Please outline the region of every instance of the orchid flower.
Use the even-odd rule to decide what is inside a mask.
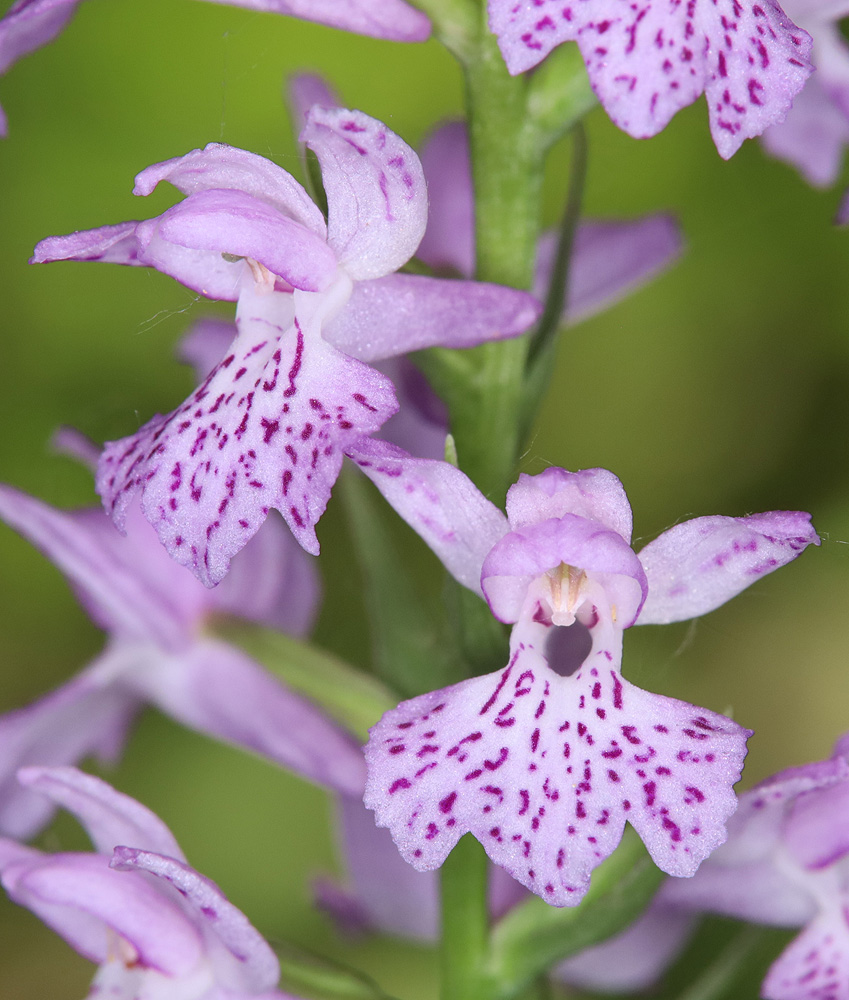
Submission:
[[[844,1000],[849,994],[849,932],[845,918],[849,904],[849,838],[846,833],[849,801],[849,736],[842,736],[829,760],[787,769],[740,795],[738,810],[728,823],[728,839],[702,866],[692,880],[666,882],[645,914],[626,932],[566,962],[559,970],[567,982],[593,990],[630,992],[653,984],[687,942],[699,913],[713,912],[756,924],[804,928],[771,966],[759,995],[767,1000]],[[639,966],[630,965],[630,956],[640,950]]]
[[[787,10],[799,24],[809,32],[813,40],[813,58],[817,72],[796,99],[784,122],[773,125],[764,132],[761,141],[770,154],[790,163],[798,169],[809,183],[818,186],[826,186],[835,182],[839,175],[844,148],[849,141],[849,50],[840,32],[838,21],[849,13],[849,6],[845,3],[826,3],[821,0],[787,0]]]
[[[73,680],[28,707],[0,716],[0,832],[19,837],[31,837],[50,817],[50,802],[19,787],[13,776],[22,764],[73,764],[92,753],[111,760],[119,754],[132,718],[148,701],[187,726],[258,753],[310,779],[345,794],[361,795],[364,777],[361,753],[353,740],[304,699],[291,692],[236,647],[203,634],[205,622],[216,613],[236,615],[295,634],[303,634],[314,617],[318,586],[310,561],[278,519],[268,520],[259,538],[240,554],[226,583],[210,592],[167,556],[135,504],[128,512],[125,537],[118,535],[101,509],[60,511],[7,486],[0,486],[0,517],[44,552],[66,575],[92,619],[109,635],[105,650]]]
[[[768,970],[760,995],[767,1000],[845,1000],[849,994],[849,833],[849,735],[839,739],[831,759],[783,771],[740,796],[740,807],[729,825],[729,839],[690,883],[664,888],[664,902],[686,910],[709,910],[757,923],[804,928]]]
[[[228,353],[188,400],[166,417],[155,417],[135,434],[106,446],[98,471],[97,488],[118,527],[123,528],[129,502],[139,492],[143,510],[171,555],[210,586],[222,579],[232,558],[256,531],[271,507],[278,507],[301,545],[311,553],[319,552],[314,526],[323,512],[347,447],[377,429],[398,408],[390,381],[366,363],[436,344],[463,347],[524,332],[538,317],[541,306],[529,294],[493,285],[393,273],[409,259],[423,236],[427,212],[427,193],[418,156],[385,126],[360,112],[314,107],[301,137],[319,158],[329,209],[328,223],[292,175],[260,156],[216,144],[149,168],[136,177],[136,194],[147,194],[166,179],[188,196],[157,218],[47,239],[36,247],[34,262],[63,259],[98,260],[157,267],[205,296],[238,301],[236,320],[239,332]]]
[[[78,952],[99,965],[88,997],[127,1000],[144,997],[173,1000],[288,1000],[277,988],[280,966],[270,946],[213,882],[190,867],[169,829],[154,813],[99,779],[72,768],[29,767],[18,772],[21,785],[49,802],[51,809],[61,805],[75,815],[90,835],[97,853],[45,853],[0,837],[0,878],[11,899],[35,913]]]
[[[793,23],[773,0],[690,0],[686,3],[653,0],[633,5],[622,0],[536,0],[532,3],[518,3],[514,0],[488,0],[489,21],[511,75],[521,73],[540,63],[554,47],[570,39],[578,42],[593,89],[613,122],[635,138],[647,138],[660,132],[680,109],[694,102],[704,90],[708,104],[711,132],[720,155],[729,159],[745,139],[761,134],[769,125],[782,121],[813,68],[810,61],[811,38]]]
[[[523,475],[509,491],[505,518],[455,466],[416,458],[387,443],[365,440],[351,455],[401,516],[420,534],[460,583],[485,597],[498,620],[513,624],[509,661],[505,669],[403,702],[372,729],[366,752],[369,775],[365,799],[379,826],[388,826],[403,857],[420,870],[437,868],[463,834],[470,831],[482,843],[491,860],[553,905],[575,905],[586,892],[591,871],[616,848],[627,820],[636,828],[658,866],[670,874],[688,877],[725,838],[725,823],[737,804],[731,787],[739,778],[749,731],[719,714],[636,688],[620,676],[623,631],[632,625],[675,622],[705,614],[818,541],[807,514],[780,511],[740,518],[701,517],[671,528],[637,554],[630,548],[631,512],[619,479],[603,469],[572,473],[554,467],[535,477]]]

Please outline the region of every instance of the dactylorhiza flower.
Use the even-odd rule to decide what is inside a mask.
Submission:
[[[805,513],[773,512],[741,518],[703,517],[674,526],[637,554],[630,548],[631,512],[620,482],[605,469],[571,473],[554,467],[535,477],[522,476],[509,492],[505,518],[459,470],[444,462],[416,459],[387,443],[365,440],[351,455],[397,511],[421,535],[460,583],[484,595],[497,619],[513,624],[508,665],[502,670],[406,701],[385,715],[372,730],[366,753],[369,775],[365,800],[380,826],[388,826],[403,857],[420,870],[438,868],[463,833],[473,832],[493,861],[553,905],[576,905],[588,887],[591,871],[618,845],[626,820],[636,828],[657,865],[671,875],[689,876],[725,838],[725,822],[737,806],[732,787],[739,777],[749,731],[719,714],[636,688],[620,676],[623,631],[631,625],[679,621],[705,614],[818,540]]]
[[[849,735],[839,739],[831,759],[783,771],[741,796],[739,809],[729,825],[729,839],[689,884],[669,886],[664,892],[664,902],[691,910],[710,910],[760,924],[805,928],[770,967],[760,995],[768,1000],[845,1000],[849,995],[849,796]]]
[[[239,6],[255,10],[287,15],[378,38],[404,42],[418,42],[426,40],[430,33],[430,22],[425,15],[401,0],[210,0],[218,3]],[[16,0],[0,20],[0,74],[4,74],[19,59],[52,41],[70,21],[81,0]],[[0,137],[7,133],[5,116],[0,108]]]
[[[136,194],[149,194],[161,180],[169,180],[188,197],[158,217],[45,240],[36,249],[34,262],[63,259],[97,260],[156,267],[207,297],[237,301],[238,336],[225,357],[186,402],[166,417],[155,417],[134,435],[106,446],[97,476],[98,491],[119,528],[133,495],[140,492],[142,508],[171,555],[209,586],[223,578],[230,559],[256,531],[271,507],[278,507],[303,548],[318,553],[315,525],[325,507],[347,447],[378,429],[398,407],[390,381],[367,363],[437,344],[460,348],[524,332],[538,317],[541,306],[529,294],[498,286],[393,273],[411,257],[424,233],[428,208],[425,183],[417,155],[381,123],[359,112],[316,107],[309,113],[302,138],[319,159],[328,202],[328,222],[293,177],[263,157],[216,143],[143,171],[136,179]]]
[[[849,141],[849,50],[840,32],[838,21],[849,13],[849,4],[806,0],[787,0],[785,5],[789,14],[810,33],[813,40],[813,60],[817,71],[797,96],[784,122],[770,126],[762,135],[761,141],[770,154],[790,163],[798,169],[809,183],[818,186],[828,186],[836,181],[840,172],[844,148]]]
[[[811,38],[793,23],[773,0],[690,0],[686,3],[658,0],[635,5],[622,0],[533,0],[488,0],[489,21],[510,73],[517,74],[536,66],[556,46],[568,40],[576,40],[584,58],[592,87],[613,122],[636,139],[653,136],[664,128],[676,112],[706,93],[712,137],[721,156],[729,159],[745,139],[761,134],[769,125],[782,121],[813,68],[810,61]]]
[[[652,985],[684,945],[700,913],[712,912],[763,925],[805,928],[771,966],[759,995],[767,1000],[845,1000],[849,995],[849,932],[846,915],[849,904],[849,838],[846,833],[849,804],[849,735],[840,738],[830,759],[782,771],[741,795],[738,810],[728,823],[728,840],[704,863],[692,880],[666,882],[646,914],[631,929],[564,964],[565,979],[591,989],[628,992]],[[632,966],[628,956],[640,953],[640,963]]]
[[[170,830],[153,812],[99,779],[72,768],[29,768],[19,771],[20,784],[51,803],[71,811],[88,832],[97,853],[46,853],[0,837],[0,878],[11,899],[28,908],[85,957],[99,965],[88,997],[130,1000],[143,997],[176,1000],[293,1000],[278,990],[279,964],[271,948],[240,910],[231,904],[213,882],[190,867]]]
[[[7,486],[0,486],[0,518],[38,547],[65,574],[90,616],[109,636],[104,652],[71,681],[28,707],[0,716],[0,832],[17,837],[31,837],[50,818],[50,802],[19,787],[14,777],[19,766],[73,764],[93,753],[110,760],[119,755],[131,722],[141,706],[149,702],[187,726],[262,755],[342,794],[361,795],[365,773],[357,744],[309,702],[290,691],[240,650],[203,632],[206,621],[217,613],[236,615],[296,635],[307,631],[316,610],[317,584],[311,563],[276,516],[265,523],[260,537],[240,553],[226,582],[210,592],[167,556],[135,504],[127,512],[125,537],[120,536],[101,509],[60,511]]]

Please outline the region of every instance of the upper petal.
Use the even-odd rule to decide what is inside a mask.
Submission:
[[[511,73],[519,73],[537,64],[556,45],[567,40],[578,40],[593,87],[614,123],[635,137],[644,138],[661,131],[676,112],[706,92],[714,141],[721,155],[728,159],[743,141],[784,118],[795,96],[811,72],[809,35],[791,22],[773,0],[721,0],[711,3],[699,0],[685,4],[656,0],[631,5],[624,0],[591,0],[585,3],[563,3],[559,0],[538,0],[533,4],[516,4],[509,0],[489,0],[489,20]]]
[[[97,489],[120,528],[131,497],[140,490],[143,510],[173,558],[192,569],[203,582],[211,586],[225,575],[230,560],[257,531],[272,506],[280,510],[299,542],[311,553],[319,550],[314,528],[324,509],[341,464],[343,450],[360,436],[374,432],[397,407],[390,383],[379,373],[337,352],[322,340],[316,322],[305,328],[291,318],[292,297],[281,293],[258,295],[246,292],[241,296],[237,318],[240,332],[230,351],[190,398],[168,417],[156,417],[132,437],[107,445],[100,465]]]
[[[581,570],[604,589],[607,604],[611,608],[620,629],[633,623],[647,592],[647,583],[637,556],[619,533],[605,528],[598,522],[572,514],[563,516],[524,526],[507,534],[495,544],[484,561],[481,573],[481,584],[494,615],[504,622],[516,622],[528,610],[525,605],[529,587],[534,580],[564,564]]]
[[[310,110],[301,138],[317,155],[328,202],[328,242],[351,277],[357,280],[381,277],[398,269],[413,255],[424,234],[427,218],[427,193],[421,165],[414,151],[382,123],[358,111],[316,106]]]
[[[172,833],[161,819],[136,800],[117,791],[104,781],[72,767],[30,767],[21,768],[17,775],[21,784],[42,794],[74,814],[87,831],[97,852],[110,856],[117,844],[128,844],[182,858],[183,854]]]
[[[262,200],[240,191],[224,189],[206,189],[191,195],[155,219],[139,224],[137,238],[147,261],[191,287],[197,282],[195,258],[168,252],[170,244],[190,251],[253,258],[294,287],[310,291],[320,291],[330,284],[337,270],[336,256],[325,241],[301,223],[293,220]],[[184,274],[184,260],[192,260],[190,272]]]
[[[649,581],[649,593],[639,617],[638,624],[660,624],[689,619],[707,613],[723,604],[761,577],[790,562],[809,544],[819,544],[819,538],[810,523],[810,515],[802,512],[776,511],[739,518],[718,515],[697,518],[675,526],[662,534],[638,553]]]
[[[503,514],[480,493],[471,481],[460,470],[446,462],[415,458],[394,445],[376,440],[361,440],[345,452],[375,484],[393,508],[425,540],[458,582],[480,594],[480,572],[485,557],[495,542],[507,532],[507,521]]]
[[[557,467],[550,467],[539,475],[531,476],[523,473],[508,492],[506,509],[511,528],[516,529],[548,519],[573,514],[598,522],[604,527],[617,532],[630,544],[632,525],[631,508],[621,483],[615,475],[604,469],[591,469],[573,473]]]
[[[485,342],[519,336],[531,327],[542,311],[542,305],[529,293],[494,284],[403,274],[392,274],[381,278],[357,282],[346,306],[328,324],[324,332],[325,339],[344,352],[363,361],[375,361],[438,345],[455,348],[466,348]]]
[[[158,853],[117,846],[110,867],[118,872],[146,872],[175,888],[191,913],[197,926],[212,934],[217,947],[210,948],[208,956],[214,967],[217,985],[229,989],[257,993],[272,989],[279,979],[279,963],[271,948],[242,912],[230,903],[214,883],[181,861]]]
[[[426,41],[430,33],[430,23],[425,15],[401,0],[212,0],[217,2],[280,14],[285,14],[378,38],[406,42]]]
[[[145,196],[150,194],[161,181],[168,181],[184,194],[189,195],[211,189],[231,189],[260,200],[308,229],[322,239],[326,238],[326,224],[320,211],[297,180],[276,164],[262,156],[226,144],[210,143],[203,149],[196,149],[182,156],[155,164],[140,172],[135,179],[134,194]]]
[[[626,818],[636,827],[658,866],[673,875],[692,875],[702,860],[725,838],[725,822],[737,804],[731,787],[739,777],[748,732],[722,716],[667,698],[643,692],[622,680],[615,668],[621,634],[600,624],[595,631],[593,651],[575,676],[562,678],[550,671],[542,654],[547,628],[515,630],[507,669],[404,702],[373,727],[366,751],[369,779],[365,800],[380,826],[388,826],[404,858],[423,871],[439,866],[464,832],[473,832],[496,864],[553,905],[576,905],[588,887],[591,871],[618,845]]]

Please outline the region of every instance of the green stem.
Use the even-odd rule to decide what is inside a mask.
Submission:
[[[496,995],[495,985],[486,974],[489,945],[489,920],[487,900],[487,859],[482,846],[468,834],[455,847],[441,868],[442,932],[441,955],[441,1000],[493,1000]]]
[[[509,75],[493,36],[482,22],[477,48],[466,66],[470,139],[475,195],[477,262],[478,278],[523,289],[531,287],[540,214],[543,154],[533,134],[527,111],[527,80]],[[495,503],[501,501],[512,478],[521,444],[520,417],[527,341],[523,339],[485,344],[468,352],[464,359],[470,368],[464,387],[448,400],[460,466]]]

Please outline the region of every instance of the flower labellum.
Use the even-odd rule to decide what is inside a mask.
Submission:
[[[553,905],[576,905],[587,890],[591,872],[618,845],[626,821],[635,827],[658,866],[672,875],[689,876],[726,837],[725,824],[737,805],[732,787],[739,778],[750,731],[719,714],[637,688],[621,677],[622,634],[629,625],[683,620],[710,611],[817,540],[805,513],[773,512],[745,518],[707,517],[679,524],[637,553],[631,549],[631,510],[619,480],[602,468],[574,473],[552,467],[538,476],[522,476],[508,493],[506,519],[453,465],[413,458],[390,445],[371,440],[351,455],[399,513],[419,532],[460,582],[483,593],[497,619],[513,624],[508,665],[502,670],[403,702],[373,727],[366,751],[369,773],[366,800],[380,826],[388,826],[403,856],[418,869],[438,868],[464,832],[473,832],[494,862]]]

